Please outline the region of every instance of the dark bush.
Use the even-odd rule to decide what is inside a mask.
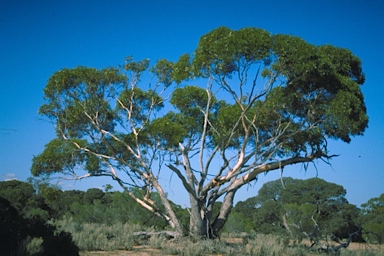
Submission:
[[[18,250],[19,246],[27,236],[27,222],[22,218],[17,210],[11,204],[7,199],[0,197],[0,251],[2,255],[17,255]]]
[[[42,218],[38,217],[30,219],[26,219],[22,217],[15,207],[13,207],[9,201],[1,197],[0,198],[0,249],[1,255],[24,255],[26,252],[26,248],[27,242],[32,238],[37,238],[41,237],[43,239],[42,248],[40,252],[34,254],[33,256],[79,256],[79,249],[73,242],[70,234],[65,232],[57,232],[55,227],[47,223]]]

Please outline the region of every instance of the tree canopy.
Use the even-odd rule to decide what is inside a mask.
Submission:
[[[362,135],[368,123],[365,104],[360,88],[365,79],[360,60],[348,50],[329,45],[314,46],[297,37],[279,34],[273,35],[258,28],[247,28],[236,30],[220,27],[202,36],[193,55],[184,54],[175,62],[163,59],[159,60],[151,67],[148,59],[135,61],[129,56],[121,68],[107,68],[100,70],[84,67],[59,70],[51,76],[44,90],[46,103],[38,111],[51,120],[56,127],[57,137],[46,145],[45,150],[33,159],[32,174],[38,176],[60,173],[79,179],[95,176],[107,176],[116,181],[134,200],[153,213],[163,218],[181,234],[182,229],[160,181],[167,171],[175,174],[188,192],[191,209],[189,233],[194,236],[216,237],[223,227],[231,211],[235,194],[240,187],[256,179],[259,174],[283,168],[288,165],[312,162],[316,159],[328,160],[334,156],[328,154],[327,143],[330,138],[350,142],[353,136]],[[213,207],[220,197],[223,202],[217,215],[213,216]],[[140,198],[132,191],[136,187],[146,190],[147,194]],[[158,193],[159,199],[156,203],[150,196],[154,190]]]
[[[349,234],[359,230],[359,226],[358,221],[359,211],[357,207],[348,203],[345,197],[346,191],[342,186],[328,182],[319,178],[312,178],[303,180],[286,177],[263,184],[257,196],[250,198],[243,202],[239,203],[245,211],[252,212],[255,220],[258,231],[269,233],[273,232],[286,233],[296,236],[300,238],[318,239],[327,235],[329,237],[348,238]]]

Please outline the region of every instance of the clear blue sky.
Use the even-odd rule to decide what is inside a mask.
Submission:
[[[131,55],[136,59],[149,58],[154,61],[161,58],[175,60],[184,52],[193,53],[200,36],[220,26],[227,26],[233,29],[248,27],[262,28],[274,34],[281,33],[298,36],[315,45],[330,44],[349,49],[362,60],[366,81],[362,88],[366,101],[370,122],[364,136],[354,138],[350,144],[335,142],[328,147],[332,154],[342,154],[332,161],[332,167],[318,162],[318,177],[344,186],[347,190],[347,199],[352,203],[358,205],[384,192],[384,111],[383,63],[384,55],[384,2],[379,0],[324,0],[300,1],[278,0],[194,1],[142,1],[134,1],[32,0],[1,0],[0,5],[0,180],[15,178],[24,181],[29,177],[32,157],[42,152],[44,145],[54,138],[54,127],[36,113],[43,102],[43,90],[49,77],[57,70],[83,65],[99,68],[121,64],[126,56]],[[264,181],[278,179],[278,174],[271,173],[266,176],[262,175],[254,187],[242,190],[237,196],[238,201],[255,195]],[[310,168],[306,173],[300,165],[285,170],[284,175],[304,179],[316,176],[315,168]],[[101,187],[103,179],[64,184],[63,188],[84,189],[88,186]],[[188,205],[187,200],[181,197],[177,187],[171,187],[169,193],[171,199],[182,205]]]

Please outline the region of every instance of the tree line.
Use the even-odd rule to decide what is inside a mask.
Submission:
[[[303,180],[286,177],[278,180],[268,182],[263,185],[256,196],[237,202],[222,232],[237,233],[241,232],[285,235],[298,240],[307,239],[315,242],[319,239],[340,240],[348,238],[354,232],[353,241],[376,243],[384,243],[384,194],[365,203],[360,208],[348,202],[345,197],[346,191],[342,186],[317,178]],[[53,236],[55,227],[47,223],[64,218],[71,218],[77,223],[95,223],[106,224],[125,223],[138,224],[144,227],[154,227],[158,230],[167,229],[168,224],[164,219],[153,214],[139,205],[126,192],[114,191],[111,185],[104,186],[104,190],[97,188],[91,188],[85,191],[77,190],[62,190],[57,187],[44,183],[38,185],[15,180],[0,182],[0,196],[2,204],[1,219],[3,227],[1,231],[2,243],[16,237],[22,238],[28,235],[41,235],[35,230],[39,230],[44,234]],[[183,208],[177,204],[171,203],[186,232],[189,227],[190,208]],[[140,198],[145,196],[146,190],[134,189],[130,192]],[[61,239],[70,244],[70,234],[61,233]],[[212,214],[220,214],[220,202]],[[153,194],[151,199],[155,201],[159,200],[158,195]]]

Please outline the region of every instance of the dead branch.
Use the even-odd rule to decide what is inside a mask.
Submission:
[[[172,231],[164,231],[154,232],[138,231],[140,232],[135,232],[134,231],[133,236],[136,236],[144,240],[146,240],[153,236],[163,236],[167,239],[169,240],[171,239],[175,239],[182,236],[178,232]]]

